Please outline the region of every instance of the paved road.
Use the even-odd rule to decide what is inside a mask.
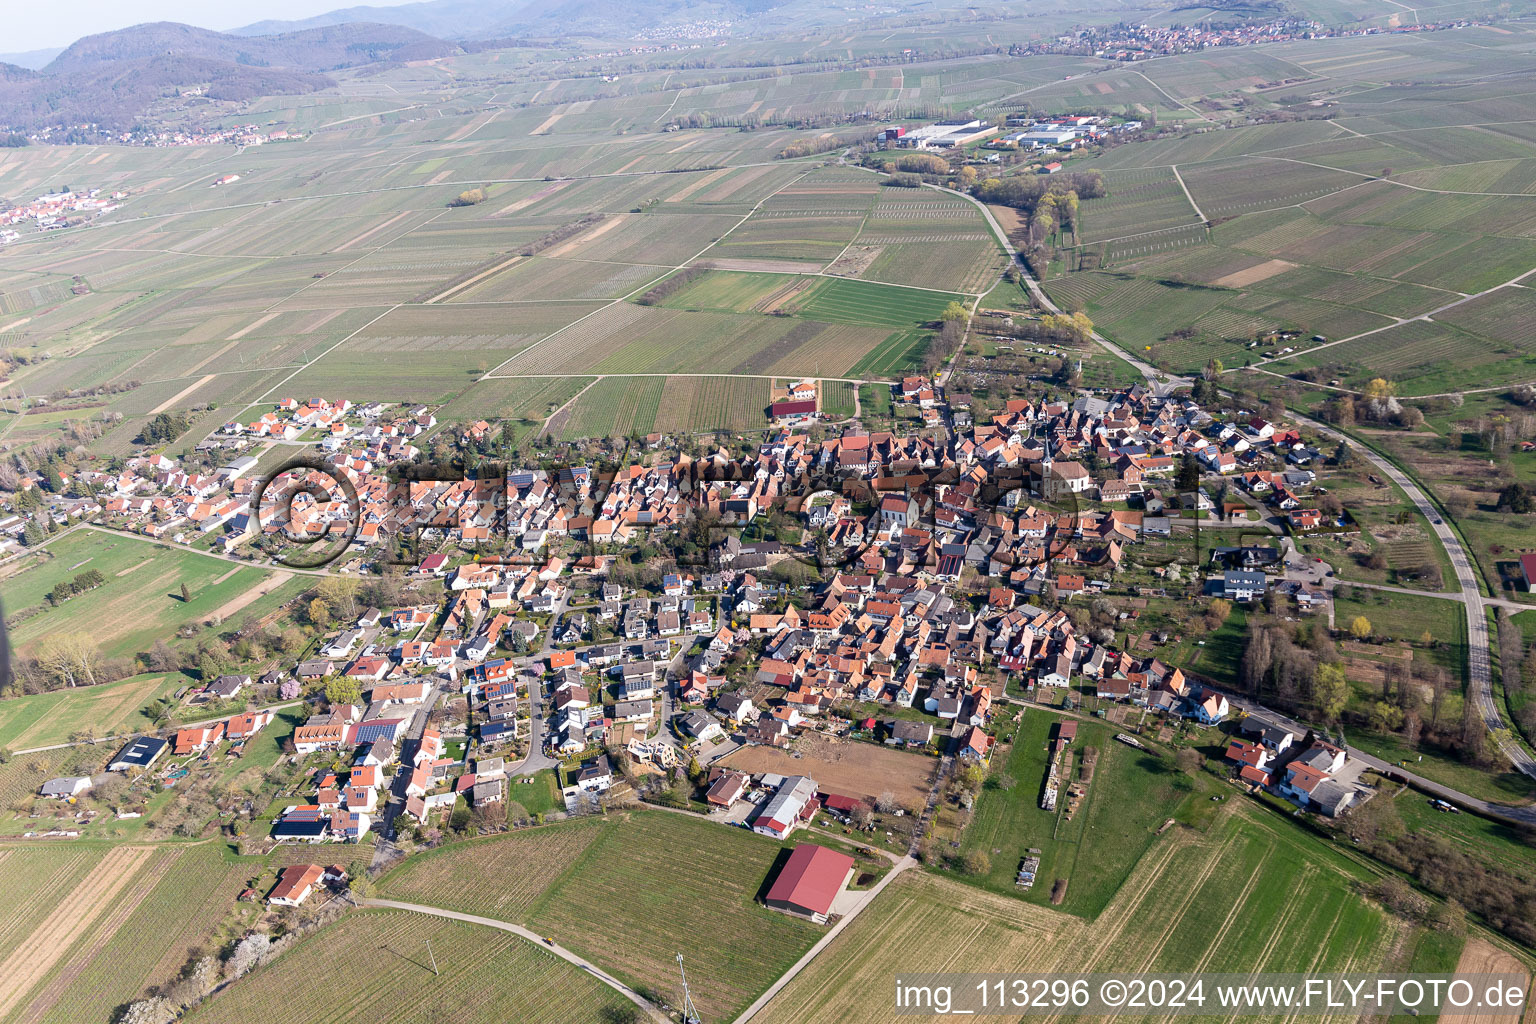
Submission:
[[[1475,704],[1490,731],[1496,731],[1496,742],[1502,754],[1522,773],[1536,779],[1536,760],[1508,730],[1493,692],[1491,674],[1490,635],[1485,608],[1489,601],[1484,596],[1475,570],[1458,537],[1416,483],[1391,462],[1370,448],[1320,422],[1292,412],[1292,417],[1326,437],[1350,441],[1353,449],[1398,486],[1425,518],[1450,559],[1466,612],[1470,687]]]
[[[740,1015],[736,1018],[734,1024],[745,1024],[764,1008],[770,1001],[820,954],[894,879],[918,862],[909,855],[897,861],[892,869],[871,888],[865,892],[860,900],[835,924],[792,966],[782,975]]]
[[[375,825],[380,836],[370,866],[375,869],[382,868],[394,855],[396,850],[391,840],[385,838],[393,835],[393,820],[404,808],[407,799],[406,790],[412,773],[404,752],[409,749],[412,757],[418,748],[432,710],[439,699],[446,681],[440,678],[436,678],[425,699],[415,710],[401,743],[402,756],[384,805],[380,810],[379,820]]]
[[[1518,807],[1492,803],[1472,797],[1423,777],[1395,764],[1353,748],[1348,748],[1348,755],[1383,773],[1390,773],[1408,780],[1417,787],[1459,805],[1489,816],[1536,826],[1536,804]],[[1277,723],[1300,735],[1305,735],[1309,727],[1243,696],[1228,696],[1232,707]]]
[[[999,241],[1012,260],[1037,305],[1051,313],[1062,313],[1060,309],[1046,294],[1021,261],[1018,252],[986,204],[963,192],[935,185],[927,187],[960,197],[978,208]],[[1133,366],[1141,373],[1155,393],[1162,395],[1193,384],[1190,378],[1169,375],[1132,355],[1095,331],[1091,338],[1102,348]]]
[[[408,911],[480,925],[510,932],[538,945],[580,968],[622,995],[659,1024],[670,1024],[669,1020],[658,1007],[619,980],[572,952],[519,925],[493,919],[446,910],[440,908],[386,899],[365,899],[360,901],[363,906]],[[559,1013],[554,1011],[553,1016],[559,1018]]]

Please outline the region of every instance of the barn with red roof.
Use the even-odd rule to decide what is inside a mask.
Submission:
[[[825,924],[835,900],[851,879],[855,868],[853,857],[815,844],[800,844],[794,848],[767,894],[765,902],[767,907],[810,919],[819,924]]]

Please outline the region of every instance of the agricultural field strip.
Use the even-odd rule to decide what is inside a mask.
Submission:
[[[515,359],[520,358],[564,332],[624,302],[628,299],[642,294],[670,273],[683,268],[696,261],[712,248],[729,237],[732,232],[739,228],[769,200],[805,176],[808,170],[798,175],[758,201],[735,225],[716,240],[711,242],[693,256],[620,297],[614,299],[588,314],[531,344],[483,375],[480,380],[493,379],[496,370]]]
[[[1414,321],[1436,322],[1432,318],[1438,314],[1507,288],[1522,288],[1519,282],[1536,273],[1536,266],[1511,280],[1477,293],[1466,295],[1452,302],[1414,317],[1394,318],[1395,322],[1387,325],[1334,341],[1320,344],[1306,350],[1257,362],[1250,368],[1256,369],[1272,363],[1282,362],[1302,356],[1309,356],[1324,349],[1386,331]],[[1424,396],[1404,396],[1409,397],[1428,397]]]
[[[308,363],[297,364],[293,373],[284,378],[274,388],[282,386],[313,363],[320,359],[384,316],[393,311],[393,307],[376,318],[321,353]],[[320,282],[312,279],[294,291],[282,296],[263,309],[261,313],[272,313],[280,306]],[[119,336],[130,328],[125,327],[101,337],[70,353],[71,358],[77,357]],[[380,251],[390,243],[360,252],[356,259],[348,261],[345,265],[337,269],[336,273],[342,273],[369,257]],[[229,373],[250,372],[257,370],[272,370],[292,367],[296,364],[284,364],[280,366],[220,371],[214,371],[213,376],[221,376]],[[420,227],[425,227],[442,215],[440,211],[436,216],[423,223]],[[6,434],[10,432],[16,421],[7,425]],[[18,381],[25,377],[24,373],[15,376]],[[271,393],[270,389],[258,402],[265,399]],[[35,364],[41,369],[43,363]]]
[[[309,195],[286,197],[284,201],[289,203],[327,200],[430,188],[439,190],[460,186],[476,187],[494,184],[549,184],[548,176],[532,177],[488,178],[430,183],[414,183]],[[7,247],[9,253],[18,254],[30,243],[49,240],[65,235],[76,238],[80,232],[111,227],[119,227],[128,222],[101,220],[75,227],[33,236],[25,236]],[[555,181],[576,181],[592,179],[645,177],[676,174],[676,170],[643,170],[560,175]],[[264,208],[270,205],[270,201],[264,200],[201,208],[199,214]],[[147,214],[133,219],[132,223],[136,228],[158,220],[185,217],[185,211],[176,210],[163,213]],[[732,169],[783,166],[783,161],[758,161],[731,165]],[[173,190],[165,192],[145,191],[142,196],[163,195]],[[204,178],[199,175],[179,187],[197,183]],[[419,154],[410,159],[419,159]]]

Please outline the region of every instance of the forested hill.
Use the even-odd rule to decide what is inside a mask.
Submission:
[[[52,75],[79,71],[104,65],[168,55],[221,61],[244,65],[321,72],[373,62],[429,59],[459,52],[458,47],[408,27],[370,23],[352,23],[263,36],[234,36],[177,23],[157,22],[80,38],[44,68],[44,73]]]

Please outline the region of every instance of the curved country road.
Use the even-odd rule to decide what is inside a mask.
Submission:
[[[1348,441],[1369,462],[1396,483],[1429,523],[1454,567],[1467,618],[1469,678],[1473,699],[1502,754],[1522,773],[1536,779],[1536,759],[1507,728],[1492,690],[1490,640],[1483,595],[1471,562],[1454,531],[1446,524],[1423,491],[1400,469],[1366,445],[1308,417],[1293,413],[1289,415],[1326,437]],[[963,198],[978,208],[1007,253],[1013,259],[1038,306],[1053,312],[1060,311],[1018,260],[1018,253],[988,207],[967,193],[932,185],[927,186]],[[1158,395],[1192,383],[1188,378],[1164,375],[1153,366],[1135,358],[1094,331],[1093,341],[1136,368]],[[1483,803],[1456,793],[1462,801],[1474,805]]]
[[[669,1024],[669,1020],[657,1006],[617,979],[591,964],[578,955],[557,945],[544,941],[543,937],[528,929],[508,922],[427,906],[386,899],[370,898],[358,901],[363,906],[407,911],[456,920],[511,932],[549,951],[580,968],[619,993],[660,1024]]]
[[[1491,675],[1490,639],[1483,594],[1471,562],[1458,537],[1416,483],[1392,463],[1369,447],[1320,422],[1292,412],[1291,417],[1308,426],[1323,436],[1350,442],[1354,450],[1397,485],[1426,519],[1453,564],[1467,617],[1469,679],[1473,698],[1490,732],[1494,732],[1501,753],[1520,771],[1536,779],[1536,758],[1508,731],[1493,693]]]

